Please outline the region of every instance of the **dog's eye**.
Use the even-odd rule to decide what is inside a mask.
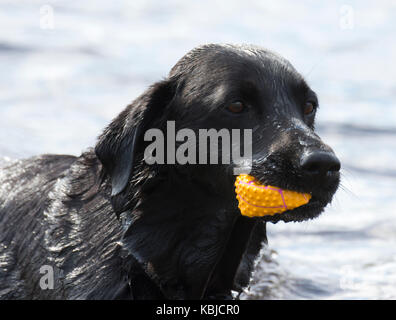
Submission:
[[[304,115],[310,115],[314,113],[315,109],[315,107],[313,103],[311,102],[307,102],[304,107]]]
[[[245,105],[240,101],[236,101],[227,105],[227,110],[233,113],[240,113],[245,110]]]

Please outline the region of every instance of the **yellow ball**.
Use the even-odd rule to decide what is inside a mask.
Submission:
[[[256,181],[254,177],[246,174],[242,174],[237,177],[235,184],[237,197],[241,214],[250,217],[259,217],[268,215],[272,215],[296,208],[305,204],[308,203],[312,196],[308,193],[300,193],[293,191],[285,190],[272,186],[265,186]]]

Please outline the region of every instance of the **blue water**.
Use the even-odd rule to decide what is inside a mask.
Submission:
[[[143,0],[125,1],[50,1],[0,0],[0,155],[3,162],[8,158],[19,158],[41,153],[67,153],[77,155],[88,146],[92,146],[104,126],[149,85],[165,76],[173,64],[191,48],[204,43],[253,43],[276,51],[291,61],[319,95],[318,130],[324,140],[333,147],[342,162],[342,186],[333,203],[319,219],[297,224],[268,225],[269,248],[264,251],[250,288],[241,298],[306,299],[379,299],[396,298],[396,110],[394,103],[396,99],[396,1],[390,1],[273,1],[250,0],[238,1],[184,1],[180,0],[164,1]],[[48,23],[48,9],[53,11],[53,24]]]

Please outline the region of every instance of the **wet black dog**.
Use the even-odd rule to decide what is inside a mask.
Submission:
[[[130,105],[104,130],[95,148],[78,157],[62,155],[45,155],[13,163],[2,169],[0,175],[0,298],[79,299],[154,299],[161,298],[172,299],[229,298],[232,290],[239,291],[248,284],[254,260],[266,239],[265,226],[266,221],[300,221],[318,216],[330,201],[338,186],[340,163],[332,151],[314,132],[314,118],[318,103],[316,95],[289,62],[271,52],[253,46],[206,45],[193,50],[177,63],[166,79],[153,85]],[[234,163],[213,165],[147,164],[144,158],[144,151],[148,144],[143,137],[147,129],[156,128],[166,131],[167,120],[174,120],[177,128],[190,128],[196,132],[201,128],[253,129],[252,175],[263,183],[312,194],[311,201],[300,208],[270,217],[249,219],[240,214],[235,197],[233,169],[238,165]],[[49,276],[43,284],[43,277],[49,275],[52,267],[54,272],[52,290]]]

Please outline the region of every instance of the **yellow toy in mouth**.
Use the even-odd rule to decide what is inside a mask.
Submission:
[[[235,184],[237,197],[239,204],[239,208],[242,215],[250,217],[260,217],[270,215],[272,215],[296,208],[308,203],[312,196],[308,193],[300,193],[293,191],[285,190],[272,186],[266,186],[261,184],[252,176],[246,174],[242,174],[237,177]]]

